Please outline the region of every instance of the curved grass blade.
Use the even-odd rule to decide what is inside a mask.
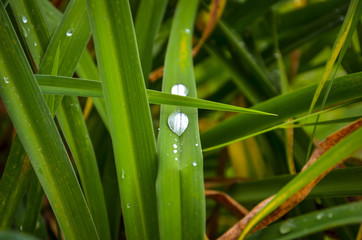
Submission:
[[[203,161],[199,137],[197,109],[182,107],[166,106],[161,106],[160,123],[160,130],[158,138],[159,165],[157,183],[158,216],[160,228],[160,235],[161,239],[203,239],[205,234],[205,200],[203,180]],[[166,53],[164,77],[162,91],[184,96],[188,96],[196,98],[196,87],[194,79],[192,60],[192,33],[198,2],[194,0],[182,0],[178,2],[175,15],[171,29],[171,33]]]
[[[37,74],[36,77],[42,91],[47,94],[55,94],[70,95],[92,97],[103,97],[101,82],[92,80],[75,78],[71,78],[59,76],[43,75]],[[238,112],[240,113],[262,115],[267,115],[276,116],[276,114],[268,113],[256,110],[220,103],[210,101],[206,100],[176,95],[164,92],[161,92],[153,90],[147,90],[148,101],[153,104],[160,104],[180,106],[191,107],[203,109],[222,111]]]
[[[360,18],[360,16],[362,9],[362,1],[356,0],[351,0],[349,8],[345,20],[339,33],[336,40],[332,50],[331,56],[326,64],[325,70],[322,77],[321,82],[319,83],[315,93],[313,97],[312,102],[309,109],[309,113],[311,113],[315,106],[325,84],[332,70],[334,63],[339,55],[339,63],[343,57],[352,38],[352,35]],[[327,96],[329,91],[327,91],[326,94]]]
[[[346,157],[350,154],[362,147],[362,129],[360,123],[359,126],[355,131],[351,133],[331,148],[326,152],[315,162],[308,168],[304,171],[299,174],[279,191],[272,200],[265,205],[250,221],[243,231],[239,238],[240,239],[244,239],[251,230],[266,216],[278,207],[282,203],[309,183],[317,178],[322,173],[323,173],[335,165]]]
[[[346,204],[339,206],[315,212],[303,215],[274,224],[265,229],[259,231],[246,238],[248,240],[284,240],[295,239],[328,229],[351,224],[360,223],[362,220],[362,202],[356,202],[354,203]]]
[[[329,109],[317,112],[291,120],[290,121],[275,125],[271,127],[255,132],[234,140],[218,145],[208,148],[203,149],[204,152],[210,151],[224,147],[233,143],[241,141],[267,132],[275,130],[279,128],[286,128],[289,126],[293,127],[293,124],[302,120],[305,120],[311,117],[317,117],[324,113],[329,112],[344,106],[358,102],[360,102],[362,99],[357,99],[349,102],[347,102],[337,106],[329,108]]]
[[[144,81],[140,64],[130,8],[128,1],[121,0],[109,1],[88,0],[89,19],[92,27],[96,53],[108,115],[109,123],[115,158],[125,227],[127,239],[158,239],[158,232],[157,209],[155,188],[157,160],[156,147]]]
[[[86,203],[84,198],[58,131],[40,90],[36,82],[35,78],[22,50],[3,5],[0,2],[0,34],[2,41],[0,41],[0,53],[2,61],[0,65],[0,75],[2,80],[1,84],[0,93],[14,125],[33,166],[53,208],[56,209],[55,213],[65,236],[71,239],[76,238],[99,239]]]
[[[254,109],[278,114],[278,117],[245,115],[239,114],[232,118],[228,119],[211,129],[201,135],[201,139],[204,149],[210,148],[219,145],[235,140],[256,132],[276,125],[288,119],[307,113],[316,88],[316,86],[312,86],[291,92],[287,94],[270,99],[252,107]],[[330,106],[345,101],[362,97],[362,72],[348,75],[336,79],[330,92],[330,95],[326,103],[326,106]],[[348,95],[344,93],[348,91]]]

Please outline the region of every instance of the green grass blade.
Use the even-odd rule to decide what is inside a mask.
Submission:
[[[2,61],[0,65],[0,76],[2,80],[0,93],[14,125],[33,166],[53,208],[61,226],[65,236],[71,239],[76,238],[98,239],[97,234],[83,195],[77,180],[58,131],[47,106],[30,67],[21,48],[2,3],[0,3],[0,34],[2,41],[0,41],[0,53]],[[71,214],[72,218],[68,218]]]
[[[111,239],[110,234],[107,212],[105,201],[96,159],[92,144],[83,117],[82,111],[76,97],[65,97],[62,102],[58,111],[57,116],[60,126],[70,149],[77,167],[83,190],[88,203],[89,208],[97,228],[98,232],[103,239]]]
[[[311,86],[291,92],[287,94],[270,99],[252,107],[254,109],[278,114],[278,117],[244,115],[240,114],[225,121],[207,131],[201,135],[202,144],[204,149],[208,148],[229,142],[247,135],[276,125],[291,118],[308,113],[310,102],[317,86]],[[362,97],[362,80],[362,72],[348,75],[336,79],[332,87],[326,106],[330,106],[345,101]]]
[[[30,162],[26,155],[19,138],[15,137],[3,174],[1,178],[0,185],[0,230],[4,230],[10,228],[15,216],[16,211],[18,208],[23,198],[30,181],[32,174]]]
[[[148,80],[148,76],[152,66],[152,57],[153,43],[157,33],[163,17],[166,7],[168,0],[142,0],[139,5],[135,22],[135,30],[137,38],[138,47],[142,68],[145,81],[147,86]]]
[[[362,195],[362,182],[360,179],[362,172],[362,167],[352,167],[354,168],[337,169],[332,171],[315,186],[307,198],[322,198],[329,197],[327,198],[338,197],[357,196]],[[257,203],[271,196],[276,193],[286,184],[293,179],[294,175],[282,175],[284,176],[279,176],[251,182],[244,182],[235,184],[230,187],[227,192],[231,197],[242,204],[249,203]]]
[[[303,215],[272,225],[267,228],[257,232],[246,238],[248,240],[286,240],[295,239],[306,236],[310,234],[337,227],[352,224],[359,224],[362,220],[362,202],[356,202],[354,203],[346,204],[339,206]]]
[[[161,106],[160,125],[160,130],[158,138],[159,168],[157,182],[158,213],[161,239],[203,239],[205,232],[205,202],[203,178],[203,162],[199,137],[197,110],[192,108],[168,106]],[[192,56],[192,36],[194,21],[198,4],[198,1],[182,0],[178,2],[166,54],[164,76],[162,90],[165,92],[196,98],[196,87],[194,79]]]
[[[266,216],[274,210],[291,196],[305,186],[310,182],[317,178],[319,175],[338,163],[350,154],[362,147],[362,128],[360,128],[355,131],[347,136],[326,152],[315,162],[308,168],[304,171],[299,174],[291,181],[282,188],[269,203],[266,204],[264,208],[259,211],[250,221],[242,233],[239,239],[244,239],[253,227],[259,222]]]
[[[362,1],[356,0],[351,0],[349,8],[345,20],[339,33],[332,50],[331,56],[326,64],[326,66],[321,80],[319,84],[313,97],[312,102],[309,109],[309,113],[311,113],[315,106],[325,84],[332,70],[334,63],[339,55],[339,59],[342,59],[346,51],[353,34],[355,28],[359,20],[362,9]],[[328,96],[328,91],[327,94]]]
[[[36,77],[42,91],[47,94],[55,94],[70,95],[92,97],[103,97],[101,82],[93,80],[75,78],[71,78],[59,76],[43,75],[37,74]],[[262,115],[269,115],[276,116],[276,114],[268,113],[256,110],[249,109],[231,105],[204,100],[195,98],[180,96],[164,92],[161,92],[153,90],[147,90],[148,101],[153,104],[160,104],[180,106],[191,107],[203,109],[222,111],[238,112],[240,113]]]
[[[155,188],[157,159],[156,148],[151,119],[143,77],[137,50],[137,45],[128,1],[119,0],[109,1],[87,0],[89,15],[92,28],[97,58],[109,120],[109,124],[114,150],[124,221],[127,239],[158,239],[158,233],[157,210]]]

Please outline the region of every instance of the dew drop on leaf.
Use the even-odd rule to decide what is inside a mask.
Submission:
[[[72,36],[73,32],[72,34],[72,29],[69,29],[66,33],[66,34],[68,37]]]
[[[184,132],[188,126],[189,121],[187,115],[181,112],[177,111],[172,113],[171,113],[169,117],[168,118],[168,125],[171,130],[176,134],[179,136],[181,136]]]
[[[171,93],[175,95],[186,96],[187,96],[188,92],[188,89],[182,84],[175,84],[177,85],[173,85],[171,89]]]
[[[23,23],[27,23],[28,21],[29,20],[25,17],[27,16],[22,16],[22,21]]]
[[[191,164],[196,167],[198,165],[196,164],[198,163],[194,162]]]

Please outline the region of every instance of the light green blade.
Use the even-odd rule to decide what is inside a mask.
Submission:
[[[203,161],[199,136],[198,123],[198,116],[197,109],[186,107],[179,107],[162,105],[160,117],[160,130],[158,138],[159,166],[157,181],[158,218],[159,218],[160,232],[161,239],[185,239],[203,239],[205,232],[205,203],[203,173]],[[191,0],[180,0],[176,8],[176,11],[171,29],[171,33],[166,53],[164,77],[163,80],[162,91],[178,95],[196,98],[196,86],[194,78],[192,55],[192,37],[194,21],[198,4],[198,1]]]
[[[128,1],[121,0],[109,1],[88,0],[89,17],[93,33],[97,59],[105,99],[113,145],[120,191],[124,221],[127,239],[158,239],[158,233],[157,210],[155,188],[157,159],[156,148],[151,119],[143,76],[138,55],[134,29]]]
[[[47,94],[55,94],[70,95],[90,97],[103,97],[101,81],[91,80],[58,76],[45,75],[37,74],[36,77],[42,91]],[[262,115],[269,115],[276,116],[276,114],[268,113],[256,110],[249,109],[231,105],[214,102],[201,99],[181,96],[147,89],[147,94],[149,102],[153,104],[160,104],[180,106],[191,107],[203,109],[222,111],[238,112],[240,113]]]

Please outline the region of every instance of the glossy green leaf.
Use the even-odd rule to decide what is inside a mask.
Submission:
[[[161,239],[203,239],[205,232],[205,200],[203,178],[203,159],[199,137],[197,109],[161,105],[160,128],[158,139],[159,167],[157,182],[158,215]],[[198,4],[198,1],[191,0],[180,0],[177,5],[175,16],[172,24],[170,37],[166,53],[164,76],[162,87],[162,91],[183,96],[188,96],[196,98],[196,86],[194,78],[192,55],[192,37],[194,21]]]
[[[60,76],[40,75],[36,75],[37,80],[43,93],[50,94],[55,94],[70,95],[92,97],[103,97],[102,89],[102,85],[99,81],[75,78],[69,78]],[[239,107],[205,100],[188,97],[180,96],[164,92],[161,92],[153,90],[147,90],[148,101],[153,104],[160,104],[173,105],[198,108],[203,109],[223,111],[238,112],[247,114],[268,115],[275,115],[275,114]]]
[[[29,235],[19,232],[7,231],[9,232],[0,232],[0,240],[39,240],[39,239],[33,236]]]
[[[111,1],[88,0],[89,17],[93,33],[97,59],[102,83],[115,157],[123,215],[127,239],[158,239],[157,209],[155,187],[157,159],[156,148],[147,96],[138,54],[137,47],[130,9],[128,1],[119,0]]]

